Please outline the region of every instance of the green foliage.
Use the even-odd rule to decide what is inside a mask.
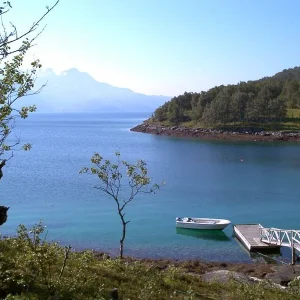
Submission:
[[[8,157],[12,157],[13,150],[17,149],[30,150],[31,144],[25,144],[20,147],[20,140],[15,138],[14,142],[10,137],[17,118],[21,118],[26,119],[31,113],[36,111],[36,106],[16,106],[16,102],[25,96],[29,95],[34,86],[37,70],[42,67],[38,59],[31,62],[31,67],[28,71],[24,71],[23,64],[24,59],[28,51],[33,45],[36,39],[41,32],[34,33],[45,16],[60,2],[58,0],[52,7],[48,7],[45,13],[38,21],[33,23],[28,29],[22,32],[18,32],[16,26],[10,22],[6,26],[5,18],[12,7],[11,2],[5,1],[0,8],[0,15],[2,23],[2,31],[0,31],[0,160],[5,161]],[[38,90],[30,94],[38,93]]]
[[[120,152],[115,152],[116,161],[112,162],[108,160],[104,160],[102,156],[98,153],[94,154],[91,159],[92,167],[89,168],[85,167],[80,172],[81,174],[86,173],[97,177],[100,183],[95,187],[108,196],[116,203],[117,212],[120,218],[122,225],[122,235],[120,241],[120,258],[123,258],[123,249],[126,236],[126,227],[129,222],[125,220],[125,214],[124,210],[127,205],[132,202],[137,195],[142,193],[145,194],[153,194],[160,187],[157,183],[151,186],[151,180],[149,176],[146,163],[142,160],[138,160],[135,164],[131,164],[126,161],[120,159]]]
[[[287,109],[287,117],[293,119],[300,118],[300,109]]]
[[[41,67],[38,60],[32,63],[32,68],[30,72],[25,72],[20,69],[23,63],[24,57],[30,46],[28,43],[23,49],[21,53],[17,55],[10,61],[4,62],[4,67],[0,71],[1,76],[0,87],[1,91],[0,96],[0,158],[6,151],[11,151],[19,144],[19,140],[8,144],[6,142],[14,126],[15,121],[18,116],[24,119],[28,117],[29,113],[36,111],[36,106],[25,106],[20,109],[14,108],[15,102],[20,98],[28,94],[29,91],[33,88],[36,71]],[[29,149],[28,145],[24,149]],[[2,59],[0,63],[3,63]]]
[[[91,252],[84,252],[80,254],[70,251],[70,247],[63,248],[59,247],[57,243],[48,243],[45,239],[44,226],[40,223],[29,230],[25,226],[20,225],[17,237],[1,240],[0,245],[0,297],[4,298],[9,295],[8,299],[13,299],[11,295],[20,295],[29,293],[33,291],[45,299],[53,298],[62,299],[82,299],[87,291],[90,296],[99,291],[99,285],[94,286],[96,280],[88,273],[92,271],[94,263],[94,258]]]
[[[244,126],[248,126],[253,124],[265,126],[272,124],[273,128],[284,127],[285,123],[291,122],[290,118],[287,114],[287,108],[292,109],[300,108],[300,67],[286,70],[269,78],[265,78],[256,81],[242,82],[236,85],[220,86],[212,88],[206,92],[196,93],[187,93],[173,98],[157,109],[154,113],[153,121],[161,122],[168,121],[169,124],[178,124],[192,120],[197,124],[208,125],[212,127],[224,126],[231,124],[238,124]],[[295,118],[292,122],[299,122]]]
[[[158,120],[160,122],[167,120],[167,113],[168,111],[167,106],[162,106],[158,108],[155,111],[154,115],[154,119]]]
[[[16,237],[0,239],[0,299],[27,299],[111,299],[110,294],[114,287],[118,289],[120,299],[228,299],[275,299],[300,299],[299,292],[299,282],[295,281],[289,291],[283,291],[266,284],[252,285],[245,285],[233,282],[227,284],[209,283],[203,282],[197,274],[189,274],[182,268],[170,264],[162,270],[159,261],[147,261],[112,259],[105,255],[97,256],[92,251],[77,252],[71,251],[69,247],[61,247],[56,243],[50,243],[46,241],[45,227],[40,223],[31,229],[20,226]]]

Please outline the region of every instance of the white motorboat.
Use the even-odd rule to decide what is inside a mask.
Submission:
[[[223,219],[203,218],[197,218],[187,217],[181,218],[177,217],[176,220],[176,227],[183,228],[193,229],[208,230],[222,230],[228,226],[231,222],[231,221]]]

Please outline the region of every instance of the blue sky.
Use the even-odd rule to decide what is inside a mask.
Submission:
[[[52,68],[57,72],[73,67],[91,74],[96,80],[120,87],[125,87],[141,93],[175,96],[186,91],[198,92],[222,84],[234,84],[240,81],[252,80],[271,75],[284,69],[300,65],[300,1],[296,0],[283,1],[275,0],[160,0],[87,0],[83,1],[61,0],[58,5],[44,23],[48,26],[38,40],[38,44],[31,52],[28,58],[40,58],[44,68]],[[13,9],[6,19],[13,21],[21,29],[29,25],[43,13],[47,4],[51,6],[56,0],[11,0]]]

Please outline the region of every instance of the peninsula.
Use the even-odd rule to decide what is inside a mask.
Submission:
[[[151,118],[130,130],[160,135],[206,139],[265,141],[287,141],[300,142],[300,66],[277,73],[271,77],[265,77],[256,81],[240,82],[236,85],[218,86],[207,91],[198,93],[186,92],[182,95],[174,97],[155,110]]]

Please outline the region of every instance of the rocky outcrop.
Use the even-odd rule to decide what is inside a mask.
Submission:
[[[230,281],[233,281],[246,284],[252,284],[254,283],[249,276],[248,276],[244,274],[232,271],[224,270],[218,270],[216,271],[208,272],[203,275],[201,275],[201,279],[206,282],[210,282],[227,283]]]
[[[199,276],[203,281],[208,282],[227,283],[231,281],[249,285],[256,284],[264,284],[265,287],[272,287],[282,289],[290,288],[291,289],[300,289],[300,265],[294,266],[287,265],[283,266],[281,265],[277,265],[272,267],[273,273],[269,273],[262,279],[261,279],[238,272],[226,270],[219,270],[208,272]]]
[[[298,277],[300,276],[300,265],[290,266],[292,265],[288,265],[282,266],[283,265],[272,266],[273,273],[270,273],[265,276],[265,280],[266,279],[274,283],[280,284],[281,285],[286,286],[292,281]]]
[[[265,131],[258,128],[237,128],[229,130],[218,129],[196,128],[189,128],[182,126],[164,126],[145,122],[131,129],[131,131],[147,133],[159,135],[168,136],[191,138],[199,139],[216,140],[238,140],[261,141],[283,141],[300,142],[300,132],[296,131]]]

